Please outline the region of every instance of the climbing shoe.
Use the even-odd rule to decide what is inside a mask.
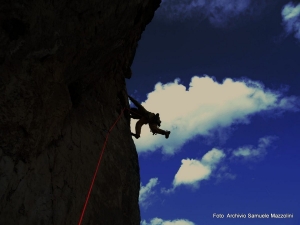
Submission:
[[[165,137],[167,140],[171,132],[170,131],[166,131],[165,136]]]
[[[135,137],[137,140],[140,136],[133,133],[130,134]]]

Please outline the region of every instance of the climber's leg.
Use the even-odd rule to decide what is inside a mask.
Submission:
[[[157,133],[163,135],[165,135],[165,138],[168,138],[171,132],[166,130],[163,130],[159,128],[158,127],[156,124],[149,124],[149,126],[150,128],[153,133]]]
[[[136,133],[135,134],[131,134],[136,138],[138,139],[140,137],[141,131],[142,126],[147,123],[147,119],[144,117],[141,118],[141,119],[137,121],[135,128]]]

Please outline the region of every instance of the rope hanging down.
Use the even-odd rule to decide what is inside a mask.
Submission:
[[[125,108],[124,107],[116,121],[114,123],[108,131],[107,135],[106,136],[105,141],[103,145],[102,149],[98,162],[96,169],[94,173],[94,175],[89,189],[88,194],[86,198],[85,202],[81,215],[78,225],[81,225],[86,208],[86,207],[88,203],[89,199],[94,183],[101,161],[106,145],[108,138],[110,133],[121,117],[124,112]]]

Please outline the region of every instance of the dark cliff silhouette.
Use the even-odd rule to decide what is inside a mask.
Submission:
[[[134,57],[137,44],[145,27],[152,19],[155,11],[159,6],[161,0],[133,0],[123,1],[119,0],[53,1],[42,1],[38,0],[28,1],[14,0],[2,2],[0,6],[0,159],[0,224],[11,225],[44,225],[77,224],[90,184],[107,131],[125,107],[129,107],[126,93],[125,78],[131,78],[130,67]],[[110,134],[105,151],[85,213],[82,224],[115,225],[140,225],[140,218],[138,200],[140,181],[138,159],[129,126],[129,114],[125,112]]]

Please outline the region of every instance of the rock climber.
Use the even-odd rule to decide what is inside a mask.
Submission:
[[[135,119],[139,119],[136,124],[135,129],[136,133],[130,133],[137,139],[139,138],[141,133],[141,129],[144,124],[149,124],[149,127],[153,135],[157,133],[165,136],[166,140],[168,138],[171,132],[166,130],[163,130],[159,128],[161,123],[160,118],[158,113],[156,114],[148,111],[139,103],[133,98],[132,97],[128,95],[129,98],[134,104],[137,108],[131,108],[130,110],[130,114],[131,118]]]

